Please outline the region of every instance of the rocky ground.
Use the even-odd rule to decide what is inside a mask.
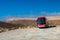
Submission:
[[[40,29],[38,28],[34,28],[22,29],[18,29],[5,32],[0,33],[0,40],[60,40],[60,27],[53,27],[51,28]]]

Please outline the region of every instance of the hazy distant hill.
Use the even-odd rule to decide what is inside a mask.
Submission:
[[[28,25],[26,26],[31,25],[32,25],[36,26],[36,22],[37,18],[11,18],[7,20],[8,23],[19,24]],[[47,17],[46,17],[48,21],[49,24],[54,25],[60,25],[60,16],[49,16]]]

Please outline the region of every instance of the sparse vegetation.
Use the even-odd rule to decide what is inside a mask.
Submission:
[[[0,20],[0,32],[3,32],[9,30],[7,31],[12,30],[20,28],[30,28],[37,27],[36,24],[36,20],[12,20],[14,21],[6,22],[1,22]],[[60,20],[48,20],[48,23],[51,25],[56,25],[54,26],[60,25]]]

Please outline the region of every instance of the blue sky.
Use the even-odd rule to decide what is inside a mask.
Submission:
[[[0,0],[0,19],[2,19],[10,17],[37,17],[42,15],[43,16],[47,16],[56,15],[54,16],[59,15],[60,15],[60,0]]]

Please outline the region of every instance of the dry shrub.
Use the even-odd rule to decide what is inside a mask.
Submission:
[[[33,27],[36,27],[36,20],[16,20],[8,22],[10,23],[20,25],[20,24],[24,26],[21,26],[21,28]]]
[[[18,25],[19,24],[15,24],[3,22],[0,21],[0,32],[4,32],[8,30],[8,31],[11,30],[18,29],[20,27],[25,26],[20,24]]]
[[[4,32],[8,30],[8,31],[11,30],[17,29],[20,28],[32,28],[37,27],[36,24],[36,20],[14,20],[16,21],[12,21],[5,23],[7,22],[1,22],[0,20],[0,32]],[[49,25],[56,25],[54,26],[60,25],[60,20],[48,20]]]

